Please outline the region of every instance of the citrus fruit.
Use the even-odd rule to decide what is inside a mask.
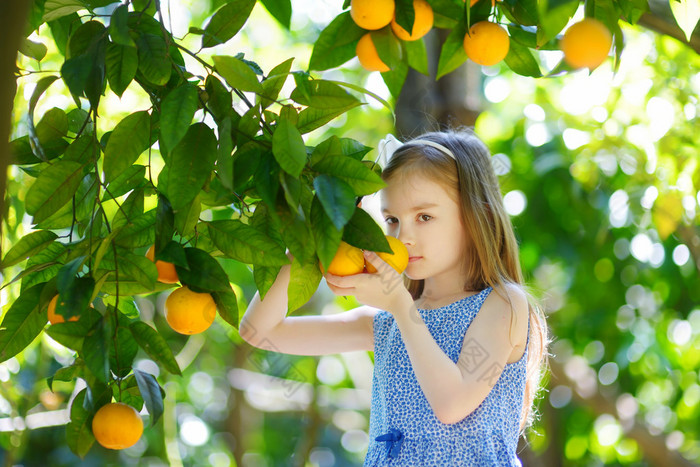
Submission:
[[[352,18],[357,25],[363,29],[372,30],[380,29],[390,23],[394,16],[395,6],[394,0],[352,0],[350,13]]]
[[[341,241],[340,245],[328,269],[329,273],[340,276],[347,276],[362,273],[364,269],[364,258],[362,250],[343,241]],[[323,270],[322,265],[320,270]]]
[[[62,323],[66,321],[64,316],[56,313],[56,308],[59,295],[55,295],[50,301],[48,307],[48,321],[52,324]],[[68,321],[78,321],[79,317],[77,316],[73,316],[68,319]]]
[[[494,65],[503,60],[508,53],[510,43],[508,34],[502,27],[497,24],[486,21],[482,21],[473,25],[464,39],[463,45],[468,58],[481,65],[488,66]]]
[[[377,252],[376,254],[396,270],[400,274],[405,270],[408,264],[409,256],[406,246],[399,240],[392,236],[387,235],[386,238],[393,253]],[[367,272],[372,273],[377,272],[377,269],[368,262],[366,264]]]
[[[216,304],[210,293],[198,293],[190,290],[186,285],[178,288],[169,295],[165,303],[165,314],[166,320],[173,330],[179,333],[189,335],[201,333],[210,327],[214,320],[216,312]]]
[[[612,44],[612,35],[605,25],[601,22],[592,18],[586,18],[568,28],[560,42],[560,47],[564,54],[565,61],[571,66],[575,68],[579,68],[586,67],[590,69],[594,69],[602,63],[607,56]]]
[[[411,33],[410,33],[397,23],[395,17],[391,20],[391,28],[395,35],[400,39],[407,41],[414,41],[420,39],[432,29],[434,17],[432,7],[424,0],[413,0],[413,5],[415,13],[415,18]]]
[[[158,271],[158,281],[164,283],[170,284],[180,282],[174,265],[175,264],[159,260],[154,262]],[[154,245],[152,245],[146,253],[146,257],[153,262],[155,258]]]
[[[132,407],[123,403],[108,403],[100,408],[95,415],[92,422],[92,429],[95,439],[105,448],[118,450],[127,448],[135,444],[139,439],[143,432],[143,422],[138,412]]]
[[[378,71],[383,72],[390,71],[390,69],[380,58],[371,37],[371,33],[366,33],[358,42],[355,50],[361,65],[368,71]]]

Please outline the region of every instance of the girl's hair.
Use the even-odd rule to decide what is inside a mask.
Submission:
[[[408,142],[396,150],[381,174],[384,180],[401,179],[417,174],[435,181],[444,187],[460,206],[463,224],[466,230],[464,267],[467,279],[464,291],[478,291],[490,286],[500,294],[501,289],[507,295],[506,284],[514,284],[520,287],[528,298],[529,312],[529,333],[527,375],[523,405],[520,421],[521,431],[529,426],[534,419],[534,404],[547,363],[547,349],[549,340],[545,317],[539,304],[525,286],[519,259],[519,249],[510,219],[504,207],[499,184],[492,165],[490,152],[483,142],[469,129],[425,133],[415,139],[432,141],[447,148],[454,154],[455,158],[432,146],[418,143],[413,145]],[[424,280],[414,280],[404,277],[405,285],[415,300],[423,294]]]

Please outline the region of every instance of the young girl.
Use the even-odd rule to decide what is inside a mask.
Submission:
[[[284,266],[263,302],[256,293],[239,326],[243,338],[254,346],[271,341],[279,352],[302,355],[318,355],[360,350],[373,350],[375,359],[370,420],[370,442],[364,465],[473,466],[520,465],[516,451],[518,439],[531,419],[530,409],[537,391],[547,345],[546,321],[524,288],[516,241],[509,217],[505,211],[488,149],[472,132],[434,132],[400,145],[389,157],[381,176],[388,185],[379,193],[388,234],[397,237],[409,250],[409,263],[402,279],[397,272],[373,252],[365,252],[365,257],[379,272],[341,277],[325,273],[326,284],[336,295],[354,295],[363,306],[331,316],[286,317],[290,265]]]

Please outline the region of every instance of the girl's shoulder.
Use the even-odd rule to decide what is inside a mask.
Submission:
[[[528,329],[529,307],[528,296],[524,288],[518,284],[510,283],[494,287],[485,300],[482,306],[483,313],[479,313],[493,326],[509,329],[509,336],[513,337],[512,344],[516,346],[520,346],[524,347],[527,340]]]

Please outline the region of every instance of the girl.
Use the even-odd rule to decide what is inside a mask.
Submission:
[[[336,295],[354,295],[363,306],[331,316],[286,317],[290,265],[284,266],[263,302],[256,293],[239,326],[243,338],[254,346],[271,341],[279,352],[303,355],[317,355],[359,350],[373,350],[375,361],[370,419],[370,442],[364,465],[476,466],[487,465],[520,465],[516,452],[517,440],[531,419],[530,409],[537,391],[548,340],[545,319],[524,289],[515,236],[504,207],[488,149],[472,132],[431,132],[400,146],[389,157],[381,176],[388,185],[380,192],[382,213],[387,224],[387,233],[400,239],[408,248],[409,260],[402,287],[400,275],[373,252],[365,252],[365,257],[379,272],[341,277],[325,273],[326,284]]]

